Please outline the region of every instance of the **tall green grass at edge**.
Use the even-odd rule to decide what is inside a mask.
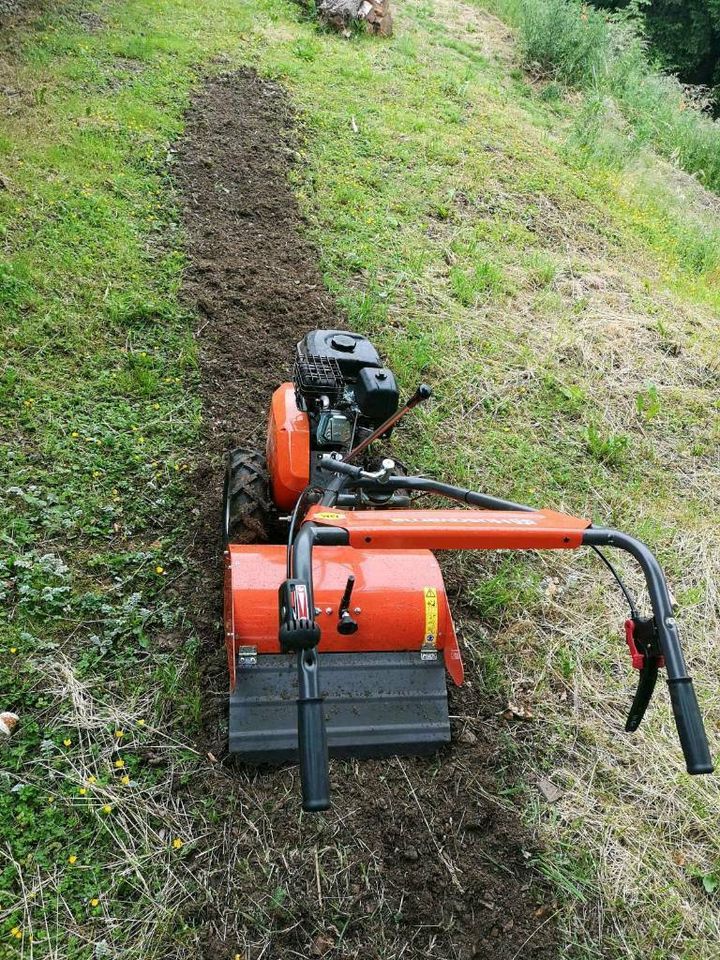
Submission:
[[[610,15],[576,0],[480,0],[481,5],[495,13],[517,29],[521,54],[526,65],[570,86],[595,95],[595,103],[615,102],[626,127],[627,140],[634,147],[651,146],[715,192],[720,192],[720,124],[701,109],[696,95],[674,77],[664,73],[653,64],[644,35],[639,4],[630,5],[630,13]]]

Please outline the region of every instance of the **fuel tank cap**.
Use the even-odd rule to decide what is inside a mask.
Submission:
[[[341,334],[337,334],[332,337],[331,344],[333,348],[339,351],[350,353],[354,352],[357,342],[355,338]]]

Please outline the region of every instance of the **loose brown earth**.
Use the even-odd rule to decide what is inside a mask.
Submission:
[[[530,865],[535,845],[514,811],[494,800],[499,790],[495,775],[500,762],[494,718],[500,705],[478,696],[478,677],[469,663],[469,682],[453,697],[454,743],[441,757],[332,764],[333,810],[326,815],[300,816],[297,770],[254,772],[225,766],[193,788],[197,795],[213,796],[220,817],[208,844],[215,867],[197,862],[207,873],[208,900],[188,921],[204,929],[204,958],[242,958],[341,957],[368,960],[557,958],[561,954],[552,893]],[[297,146],[292,113],[282,89],[246,71],[210,81],[195,99],[187,115],[187,132],[178,149],[177,179],[183,201],[188,257],[184,296],[198,315],[205,431],[194,487],[199,513],[194,540],[187,547],[197,570],[185,599],[203,643],[201,659],[207,749],[221,756],[226,680],[221,631],[221,582],[219,528],[223,452],[237,444],[261,446],[271,390],[288,376],[295,342],[310,328],[345,326],[344,318],[323,285],[314,248],[303,237],[303,222],[287,180]]]

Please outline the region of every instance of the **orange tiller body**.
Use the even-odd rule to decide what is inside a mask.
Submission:
[[[310,457],[310,429],[308,415],[298,409],[293,384],[285,382],[273,393],[269,417],[267,440],[267,459],[272,499],[279,509],[291,511],[301,493],[309,483]]]
[[[410,549],[402,551],[355,549],[351,547],[316,547],[313,556],[314,597],[322,634],[319,652],[359,652],[401,650],[421,650],[426,643],[443,652],[446,669],[456,684],[462,683],[463,671],[456,636],[440,569],[434,556],[427,550]],[[226,634],[231,682],[234,688],[237,647],[254,646],[259,654],[277,654],[281,652],[279,643],[278,586],[285,577],[286,551],[284,546],[230,546],[226,562],[225,583]],[[360,628],[356,634],[342,635],[337,630],[339,602],[350,574],[356,577],[357,619]]]

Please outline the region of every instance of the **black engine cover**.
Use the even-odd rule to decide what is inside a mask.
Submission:
[[[355,380],[360,370],[366,367],[381,368],[382,362],[375,348],[368,339],[356,333],[334,330],[316,330],[307,334],[298,345],[298,356],[325,358],[337,362],[344,379]]]

